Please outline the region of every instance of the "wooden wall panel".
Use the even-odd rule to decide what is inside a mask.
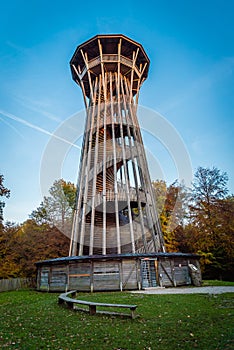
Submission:
[[[123,290],[126,290],[137,289],[138,285],[137,280],[137,269],[138,267],[137,262],[134,258],[134,260],[129,260],[125,259],[127,260],[123,260],[122,265],[122,278]]]
[[[104,262],[96,262],[94,263],[93,274],[93,287],[94,291],[105,290],[119,290],[120,288],[120,274],[119,263],[117,262],[108,261]]]
[[[69,265],[69,288],[70,290],[75,289],[82,291],[88,291],[90,290],[91,280],[91,264],[90,262],[84,263],[77,262],[77,263]]]
[[[67,271],[66,266],[62,266],[52,266],[50,272],[49,283],[49,287],[50,291],[64,291],[66,290],[67,280]]]
[[[38,271],[38,276],[37,283],[38,289],[40,289],[42,291],[48,291],[49,289],[49,271],[50,271],[49,267],[41,267]]]

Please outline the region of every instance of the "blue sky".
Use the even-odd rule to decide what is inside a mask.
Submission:
[[[5,219],[16,222],[23,222],[42,200],[40,178],[41,166],[47,145],[54,131],[70,117],[84,108],[80,89],[71,79],[69,61],[77,45],[97,34],[122,33],[141,43],[145,49],[151,61],[149,75],[141,90],[140,104],[160,113],[175,129],[182,139],[190,157],[193,171],[199,166],[210,167],[215,166],[229,174],[229,191],[234,193],[233,165],[234,63],[234,24],[233,19],[234,1],[199,0],[195,2],[178,0],[150,1],[87,2],[73,1],[13,1],[1,4],[0,25],[0,57],[1,79],[0,89],[1,157],[0,173],[5,175],[5,185],[11,189],[11,197],[6,202]],[[144,132],[146,146],[157,158],[165,179],[169,183],[176,179],[175,171],[166,162],[165,149]],[[76,182],[79,154],[79,147],[71,147],[64,162],[61,175],[67,180]],[[152,179],[156,179],[158,173],[152,173]]]

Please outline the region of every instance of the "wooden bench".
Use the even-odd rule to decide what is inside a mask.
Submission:
[[[87,301],[71,298],[67,295],[71,295],[73,297],[77,296],[76,295],[76,291],[69,291],[71,292],[64,293],[59,296],[58,301],[59,304],[66,304],[68,308],[73,309],[75,309],[75,305],[78,304],[83,305],[87,305],[89,308],[89,314],[91,315],[95,315],[97,311],[97,306],[103,307],[120,308],[130,309],[131,313],[132,314],[124,314],[120,313],[108,312],[108,314],[117,315],[130,316],[131,318],[135,318],[135,311],[137,307],[137,305],[118,304],[102,303]],[[84,309],[81,310],[85,311]]]

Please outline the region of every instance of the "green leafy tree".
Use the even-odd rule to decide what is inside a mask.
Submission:
[[[218,168],[214,167],[210,169],[211,168],[207,168],[199,167],[195,173],[192,188],[192,194],[198,208],[202,209],[204,204],[208,206],[214,202],[219,199],[225,198],[228,193],[227,184],[228,180],[228,176],[226,172],[221,172]]]
[[[188,246],[192,251],[201,255],[201,261],[204,275],[210,278],[221,278],[227,271],[231,272],[232,268],[230,261],[233,255],[233,208],[233,197],[227,198],[228,191],[227,186],[228,177],[227,174],[214,167],[212,169],[199,167],[195,174],[192,189],[192,199],[190,207],[190,222],[185,229],[184,235]]]
[[[202,224],[205,231],[214,232],[214,227],[213,223],[214,215],[213,209],[218,200],[220,200],[226,197],[228,193],[227,185],[228,177],[226,172],[222,172],[214,166],[212,169],[208,168],[198,167],[198,168],[194,176],[194,180],[192,186],[192,203],[190,207],[192,216],[195,220]]]
[[[65,234],[70,235],[72,219],[72,216],[75,204],[76,190],[75,186],[71,182],[67,182],[62,179],[54,182],[53,186],[50,188],[48,197],[44,197],[43,201],[38,208],[31,213],[30,218],[36,221],[38,225],[47,224],[51,226],[55,226]]]

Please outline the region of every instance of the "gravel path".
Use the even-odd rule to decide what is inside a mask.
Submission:
[[[210,286],[208,287],[187,287],[167,288],[163,288],[159,287],[153,288],[146,288],[145,290],[133,291],[131,293],[155,294],[215,294],[230,293],[234,293],[234,286]]]

